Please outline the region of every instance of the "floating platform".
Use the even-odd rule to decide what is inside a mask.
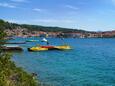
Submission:
[[[0,44],[26,44],[26,42],[0,42]]]
[[[22,50],[24,49],[19,46],[3,46],[2,45],[1,50],[6,51],[24,51]]]

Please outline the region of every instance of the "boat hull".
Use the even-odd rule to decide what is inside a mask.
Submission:
[[[20,47],[1,47],[1,50],[6,51],[22,51],[24,50]]]
[[[66,45],[62,46],[44,46],[34,47],[28,48],[28,51],[41,51],[54,50],[70,50],[72,48],[69,46],[64,46]]]

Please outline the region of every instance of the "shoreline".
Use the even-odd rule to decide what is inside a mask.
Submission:
[[[34,73],[30,74],[27,72],[22,68],[21,67],[17,67],[13,61],[10,59],[12,58],[11,55],[10,55],[6,53],[5,53],[1,56],[0,54],[0,69],[1,67],[0,72],[0,86],[39,86],[39,80],[36,79],[36,75]]]

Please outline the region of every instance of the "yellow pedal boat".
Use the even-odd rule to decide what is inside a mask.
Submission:
[[[67,45],[64,45],[60,46],[56,46],[54,47],[60,50],[67,50],[72,49],[71,46]]]
[[[48,48],[36,47],[31,47],[33,48],[28,48],[28,51],[44,51],[48,50]]]
[[[66,50],[73,49],[68,45],[63,45],[59,46],[37,46],[29,48],[28,47],[28,51],[41,51],[54,50]]]

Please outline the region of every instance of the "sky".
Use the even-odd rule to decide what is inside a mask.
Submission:
[[[64,27],[66,28],[81,29],[91,31],[102,31],[115,30],[115,0],[0,0],[0,19],[4,19],[4,20],[21,24],[31,24],[35,25],[52,26]]]

